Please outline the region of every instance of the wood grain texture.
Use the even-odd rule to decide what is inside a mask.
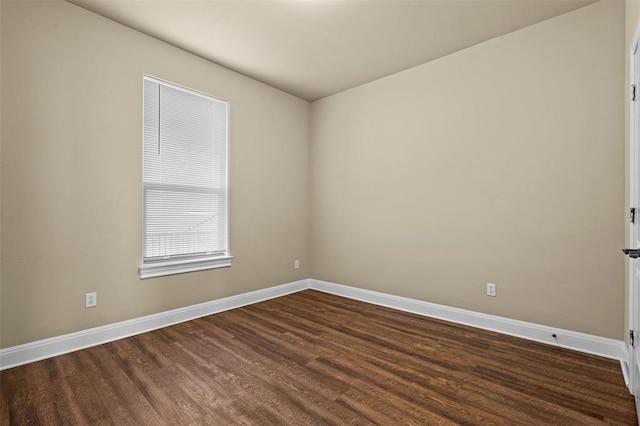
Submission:
[[[390,424],[580,424],[636,424],[635,402],[625,386],[618,362],[490,332],[397,311],[309,290],[0,372],[0,423],[4,425],[43,424],[149,425]]]

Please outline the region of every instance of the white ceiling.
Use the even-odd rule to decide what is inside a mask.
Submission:
[[[435,59],[484,41],[573,10],[591,3],[596,0],[362,0],[358,1],[300,0],[259,1],[253,0],[199,0],[68,0],[77,5],[301,98],[312,101]]]

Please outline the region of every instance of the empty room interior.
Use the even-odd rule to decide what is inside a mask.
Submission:
[[[636,216],[640,201],[640,108],[636,107],[636,86],[640,80],[640,2],[633,0],[217,1],[1,0],[0,19],[0,424],[289,424],[637,424],[636,396],[640,395],[640,350],[636,350],[640,317],[640,232]]]

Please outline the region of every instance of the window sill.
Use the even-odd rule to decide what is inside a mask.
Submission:
[[[159,262],[144,264],[139,267],[139,273],[141,279],[163,276],[185,273],[231,266],[233,256],[228,255],[209,258],[191,259],[187,260],[175,261]]]

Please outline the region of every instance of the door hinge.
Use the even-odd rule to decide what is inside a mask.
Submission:
[[[636,222],[636,208],[632,207],[633,208],[630,208],[629,218],[629,222],[633,224],[637,223]]]
[[[631,101],[636,101],[637,99],[636,86],[637,85],[633,84],[631,86]]]
[[[635,347],[635,331],[633,330],[629,330],[629,343],[631,347]]]

